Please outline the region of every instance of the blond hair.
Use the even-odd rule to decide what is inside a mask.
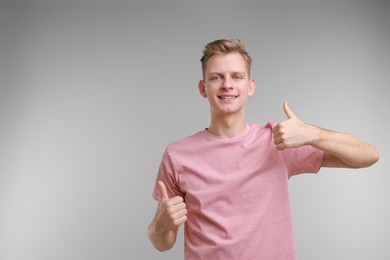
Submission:
[[[240,54],[243,58],[247,66],[248,75],[250,75],[250,71],[252,60],[248,53],[245,49],[245,47],[242,41],[238,40],[231,40],[221,39],[209,43],[206,45],[203,51],[203,55],[200,60],[202,64],[202,69],[203,79],[205,76],[206,66],[208,61],[213,55],[218,54],[223,54],[236,53]]]

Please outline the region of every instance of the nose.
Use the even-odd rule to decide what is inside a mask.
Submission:
[[[226,90],[233,89],[233,85],[230,78],[229,77],[225,77],[221,86],[221,87],[222,90]]]

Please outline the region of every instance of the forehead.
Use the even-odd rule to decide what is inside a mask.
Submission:
[[[227,54],[217,54],[213,55],[207,62],[206,71],[206,73],[224,72],[228,72],[232,71],[237,72],[247,72],[247,64],[246,64],[244,59],[241,54],[237,53],[231,53]]]

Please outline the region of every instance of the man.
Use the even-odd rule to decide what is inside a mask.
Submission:
[[[217,40],[206,45],[201,59],[204,78],[198,84],[200,95],[209,100],[211,118],[210,126],[204,130],[168,145],[161,161],[153,197],[159,201],[155,215],[148,228],[148,235],[155,248],[161,251],[170,249],[175,243],[179,227],[185,223],[185,259],[237,259],[241,260],[254,259],[296,259],[287,182],[290,177],[302,173],[317,173],[321,167],[338,167],[357,168],[370,166],[378,160],[378,154],[374,147],[351,135],[324,129],[304,123],[293,113],[285,101],[283,107],[287,120],[276,125],[269,123],[265,126],[247,123],[245,119],[245,104],[248,97],[254,94],[256,87],[256,81],[250,77],[251,58],[240,41],[226,40]]]

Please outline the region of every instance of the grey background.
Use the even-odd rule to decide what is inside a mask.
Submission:
[[[146,228],[154,213],[156,204],[151,196],[157,168],[166,144],[207,127],[209,120],[208,103],[197,93],[197,83],[201,76],[199,61],[204,44],[219,38],[238,38],[243,40],[254,60],[252,75],[257,79],[257,93],[248,101],[248,122],[262,124],[285,119],[281,104],[286,98],[294,112],[306,122],[357,135],[378,148],[382,159],[372,168],[355,170],[339,169],[323,169],[318,176],[307,175],[294,178],[289,182],[298,256],[300,260],[390,259],[390,227],[389,126],[390,18],[389,4],[385,1],[138,1],[77,1],[13,0],[0,3],[0,242],[0,260],[103,259],[183,259],[183,238],[181,232],[175,248],[165,253],[156,252],[147,239]]]

